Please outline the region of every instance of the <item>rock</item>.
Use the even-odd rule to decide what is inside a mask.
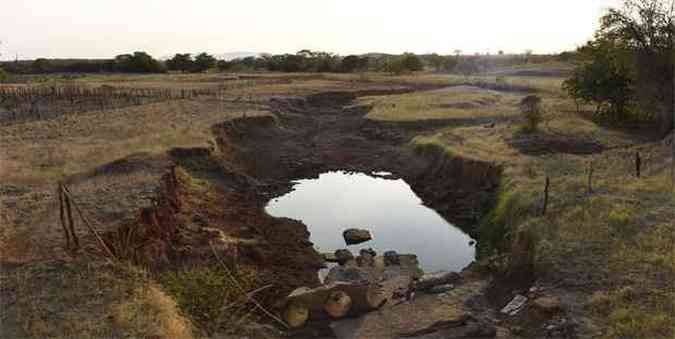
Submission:
[[[337,256],[333,253],[322,253],[321,256],[323,257],[324,261],[332,263],[338,263],[338,261]]]
[[[356,259],[358,266],[365,267],[374,267],[375,261],[375,251],[371,249],[367,250],[363,249],[360,251],[360,255]]]
[[[192,219],[194,223],[195,223],[203,227],[207,227],[209,225],[209,221],[208,218],[203,216],[199,214],[195,214]]]
[[[520,335],[524,333],[524,331],[522,327],[520,326],[513,326],[509,328],[509,330],[512,334],[516,335]]]
[[[464,338],[492,338],[496,337],[497,333],[496,327],[488,323],[480,321],[482,322],[472,322],[468,324],[464,333]]]
[[[384,254],[384,265],[387,266],[395,266],[400,265],[400,261],[398,253],[395,251],[386,251]]]
[[[368,241],[372,239],[372,234],[367,230],[361,229],[357,229],[351,228],[353,229],[348,229],[343,232],[343,236],[347,245],[351,245],[358,244]]]
[[[331,268],[328,273],[324,280],[324,284],[329,284],[337,282],[348,282],[369,281],[369,273],[359,267],[353,266],[336,266]]]
[[[432,288],[437,286],[450,284],[455,283],[461,280],[461,274],[454,272],[437,272],[439,273],[425,274],[415,283],[415,289],[419,291],[426,291]]]
[[[444,284],[442,285],[434,286],[424,291],[425,293],[432,294],[441,294],[449,291],[455,288],[453,284]]]
[[[531,303],[531,307],[538,311],[551,315],[557,313],[561,310],[561,302],[559,297],[551,296],[546,296],[544,297],[540,297],[536,299]]]
[[[523,307],[527,301],[528,300],[525,296],[518,294],[500,311],[501,313],[510,315],[512,316],[517,314]]]
[[[359,253],[361,255],[370,255],[368,256],[373,257],[377,256],[377,255],[376,251],[371,248],[367,248],[369,249],[361,249]]]
[[[354,259],[353,255],[349,250],[345,249],[339,249],[334,252],[334,256],[338,264],[343,265],[350,260]]]
[[[465,314],[456,319],[448,320],[443,320],[435,322],[431,325],[414,331],[399,333],[399,337],[411,337],[419,339],[435,339],[442,338],[446,339],[465,338],[495,338],[497,334],[497,328],[493,325],[483,320],[477,319],[467,314]]]

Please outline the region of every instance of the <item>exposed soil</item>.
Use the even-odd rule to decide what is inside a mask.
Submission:
[[[476,231],[471,227],[499,185],[500,168],[490,163],[450,157],[443,149],[432,146],[411,147],[409,142],[413,136],[443,126],[433,122],[401,123],[372,121],[365,117],[370,107],[352,105],[357,95],[386,94],[386,90],[377,89],[358,93],[340,92],[323,93],[304,97],[276,97],[269,100],[270,115],[238,118],[212,126],[218,149],[198,148],[171,150],[168,157],[180,168],[172,167],[162,178],[156,198],[150,207],[142,209],[137,218],[104,235],[107,244],[117,255],[129,257],[135,261],[159,269],[166,266],[213,263],[213,250],[228,260],[235,260],[240,264],[254,266],[259,273],[260,285],[273,284],[274,288],[257,295],[265,304],[272,305],[298,286],[314,287],[319,284],[317,273],[324,263],[309,241],[309,231],[300,221],[268,216],[263,209],[268,201],[291,190],[293,179],[316,177],[325,171],[340,170],[367,172],[386,171],[405,180],[425,203],[436,210],[449,221],[464,228],[470,234]],[[97,173],[134,171],[140,160],[132,157],[96,169]],[[128,247],[124,241],[134,243],[132,253],[118,252]],[[393,88],[391,93],[400,93],[405,89]]]

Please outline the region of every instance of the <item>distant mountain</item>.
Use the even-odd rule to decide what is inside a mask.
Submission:
[[[230,60],[244,58],[254,56],[252,57],[256,57],[264,53],[248,52],[243,51],[241,52],[232,52],[220,54],[215,55],[216,58],[220,60],[225,60],[229,61]]]
[[[240,52],[231,52],[219,54],[215,54],[213,55],[216,59],[221,60],[225,60],[229,61],[235,59],[248,57],[253,56],[259,56],[265,53],[250,52],[242,51]],[[170,55],[166,55],[159,58],[161,60],[167,60],[173,58],[174,54]],[[198,52],[196,53],[191,53],[193,57],[200,53]]]

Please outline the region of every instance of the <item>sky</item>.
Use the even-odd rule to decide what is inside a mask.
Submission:
[[[550,53],[573,49],[591,38],[601,15],[610,6],[617,6],[620,0],[435,0],[239,0],[21,0],[4,2],[0,14],[0,59],[62,58],[109,58],[119,54],[143,50],[159,58],[181,52],[206,52],[216,54],[242,51],[275,53],[294,53],[302,49],[321,50],[345,55],[371,52],[398,53],[402,52],[452,54],[457,48],[467,54],[503,51],[510,53],[521,53],[529,48],[536,53]]]

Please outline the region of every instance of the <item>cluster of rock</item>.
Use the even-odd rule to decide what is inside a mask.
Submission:
[[[293,328],[303,327],[309,321],[321,321],[337,319],[349,316],[357,316],[379,308],[387,303],[404,302],[413,298],[416,291],[428,293],[440,293],[452,288],[452,285],[461,279],[460,275],[454,272],[428,275],[424,275],[415,254],[400,254],[395,251],[387,251],[380,255],[374,250],[370,248],[360,250],[356,257],[349,249],[341,249],[322,255],[327,262],[337,264],[331,267],[321,286],[313,289],[302,287],[295,290],[286,298],[283,319]],[[368,230],[348,229],[342,233],[347,244],[363,243],[373,238]]]

